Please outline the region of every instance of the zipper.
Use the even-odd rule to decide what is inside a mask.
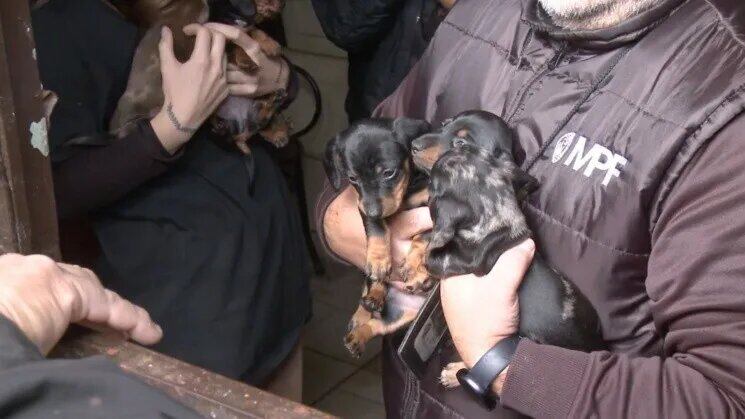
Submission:
[[[530,92],[535,84],[546,75],[557,68],[563,59],[567,49],[567,43],[563,43],[553,56],[547,62],[543,69],[537,73],[524,85],[519,93],[516,97],[516,101],[512,111],[505,120],[510,126],[513,118],[517,116],[523,105],[528,93]]]

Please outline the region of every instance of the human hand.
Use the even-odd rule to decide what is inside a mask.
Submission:
[[[432,229],[433,225],[428,207],[420,207],[409,210],[403,211],[391,217],[388,223],[391,234],[391,245],[393,264],[394,268],[392,271],[390,280],[392,286],[404,292],[405,288],[399,273],[412,246],[412,239],[417,235]]]
[[[0,314],[12,321],[45,355],[56,344],[71,323],[79,323],[96,328],[110,329],[120,332],[142,344],[155,344],[162,338],[162,330],[150,318],[149,314],[142,308],[134,305],[112,291],[105,289],[92,271],[73,265],[58,263],[47,257],[39,255],[25,256],[14,254],[0,255]]]
[[[220,34],[243,49],[246,53],[257,65],[259,70],[254,74],[247,74],[232,64],[228,64],[227,71],[228,88],[231,95],[248,97],[253,98],[265,95],[287,87],[290,71],[288,64],[280,57],[270,57],[260,48],[260,44],[239,27],[210,22],[204,25],[216,35]]]
[[[173,44],[173,35],[167,27],[163,27],[161,40],[159,45],[161,70],[163,83],[164,102],[163,107],[151,122],[153,129],[167,151],[173,153],[190,139],[193,134],[228,95],[228,91],[224,52],[225,48],[225,38],[222,34],[214,33],[201,24],[190,24],[183,28],[184,34],[196,36],[194,48],[191,57],[184,63],[179,62],[174,53]]]
[[[519,304],[517,291],[533,259],[535,248],[534,242],[530,238],[519,245],[508,250],[502,254],[491,271],[485,276],[466,275],[453,277],[441,281],[440,289],[443,311],[455,346],[467,367],[471,368],[485,353],[501,340],[516,333],[519,325]]]

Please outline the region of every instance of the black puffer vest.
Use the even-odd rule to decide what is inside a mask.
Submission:
[[[600,313],[605,337],[614,351],[637,356],[659,355],[662,342],[648,307],[653,297],[645,287],[647,262],[660,209],[682,171],[702,146],[745,108],[745,49],[736,24],[744,22],[741,1],[662,0],[652,9],[616,27],[604,30],[572,32],[552,26],[534,0],[460,0],[441,26],[428,49],[403,86],[377,110],[380,115],[422,117],[435,123],[467,109],[485,109],[503,116],[517,131],[520,140],[519,161],[542,184],[523,207],[537,239],[537,246],[546,259],[580,287]],[[406,416],[430,417],[446,412],[474,417],[479,410],[446,407],[460,397],[441,392],[436,383],[408,381],[396,411]],[[440,367],[432,361],[433,374]]]

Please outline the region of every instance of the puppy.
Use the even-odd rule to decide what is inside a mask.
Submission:
[[[270,17],[282,9],[283,0],[261,0],[261,9],[251,0],[136,0],[121,10],[136,25],[147,29],[135,52],[127,88],[120,99],[110,122],[110,131],[120,139],[129,133],[136,119],[153,117],[163,105],[164,98],[161,86],[161,77],[158,45],[160,40],[160,28],[165,25],[171,29],[174,39],[174,52],[179,60],[184,61],[188,59],[193,48],[194,39],[185,35],[181,28],[191,23],[202,23],[212,21],[245,27],[267,55],[275,57],[280,55],[282,47],[263,32],[252,27],[256,23]],[[259,130],[263,137],[278,147],[285,145],[288,140],[286,121],[282,118],[272,118],[278,105],[276,94],[256,99],[231,96],[220,106],[211,119],[213,129],[216,133],[230,136],[242,152],[249,153],[246,141]],[[242,48],[230,43],[226,47],[227,60],[248,73],[257,71],[258,67]],[[264,3],[276,3],[272,8]]]
[[[346,347],[355,355],[360,355],[366,342],[374,336],[391,332],[407,324],[415,317],[416,313],[387,313],[385,322],[380,316],[387,293],[387,282],[392,268],[390,234],[385,220],[400,210],[422,206],[427,202],[427,177],[413,167],[409,149],[411,140],[430,130],[430,125],[425,121],[403,118],[393,119],[370,119],[359,121],[340,133],[328,143],[324,160],[325,169],[332,186],[338,190],[345,179],[352,185],[358,196],[358,206],[367,236],[367,246],[365,272],[367,278],[360,305],[351,322],[349,332],[345,338]],[[431,286],[424,264],[424,245],[421,237],[417,237],[400,273],[411,292]]]
[[[514,163],[511,151],[515,135],[498,116],[482,111],[468,111],[446,122],[438,131],[424,135],[412,142],[413,158],[418,168],[430,174],[430,209],[434,225],[425,259],[428,272],[438,278],[471,273],[483,275],[489,272],[503,252],[533,235],[520,208],[520,201],[538,187],[538,182]],[[598,315],[591,304],[575,285],[547,266],[537,254],[519,289],[520,315],[519,334],[537,342],[586,351],[604,348]],[[457,386],[456,372],[465,366],[461,363],[453,363],[445,368],[440,380],[447,386]]]

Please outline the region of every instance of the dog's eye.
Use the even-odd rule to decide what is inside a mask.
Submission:
[[[460,148],[466,145],[467,141],[463,138],[459,137],[455,137],[452,143],[454,148]]]
[[[382,174],[385,180],[386,179],[390,179],[394,177],[396,175],[397,171],[394,169],[386,169]]]
[[[348,178],[351,183],[356,184],[358,183],[358,177],[350,174]]]

